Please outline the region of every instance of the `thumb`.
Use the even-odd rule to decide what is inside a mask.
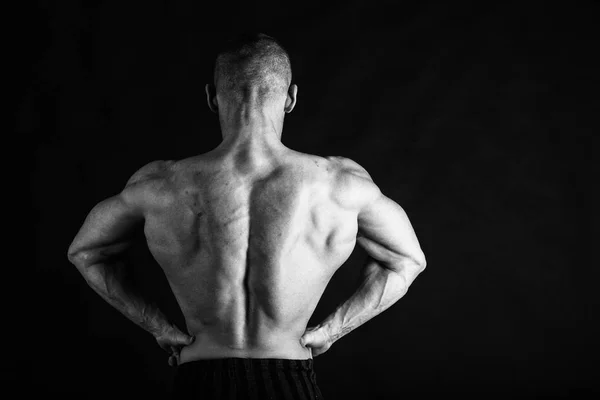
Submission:
[[[183,344],[187,345],[192,343],[194,341],[195,337],[182,332],[178,330],[173,333],[173,340],[177,343]]]
[[[316,339],[315,332],[305,332],[303,336],[301,337],[300,342],[302,346],[306,347],[312,345]]]
[[[195,337],[182,332],[178,334],[176,338],[177,342],[181,344],[188,345],[192,343],[194,341]]]
[[[304,347],[306,347],[307,342],[306,335],[305,333],[300,339],[300,344]]]

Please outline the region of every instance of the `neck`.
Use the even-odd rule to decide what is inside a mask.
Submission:
[[[234,143],[280,142],[283,128],[284,113],[271,106],[265,106],[261,107],[251,103],[227,104],[221,103],[219,107],[219,117],[223,139],[223,142]]]
[[[239,160],[243,160],[242,164],[254,165],[259,166],[272,157],[278,149],[284,148],[281,139],[284,115],[283,111],[277,112],[275,107],[260,107],[250,104],[225,104],[221,102],[219,106],[219,117],[223,139],[220,147],[226,149],[236,156]]]

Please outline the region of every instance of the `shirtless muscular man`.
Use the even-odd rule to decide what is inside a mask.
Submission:
[[[229,41],[216,58],[213,84],[205,85],[209,108],[218,114],[223,140],[213,151],[178,161],[154,161],[135,172],[121,192],[95,205],[69,248],[68,257],[92,288],[110,304],[154,336],[160,346],[170,354],[169,363],[177,368],[173,386],[174,397],[187,398],[196,393],[201,398],[322,399],[313,370],[313,358],[327,351],[334,342],[399,301],[427,263],[404,209],[381,192],[365,169],[355,162],[342,157],[322,157],[300,153],[284,146],[281,141],[285,113],[291,112],[296,104],[298,87],[291,83],[292,73],[288,54],[274,38],[256,33]],[[123,266],[122,256],[130,244],[130,231],[142,225],[149,249],[164,272],[185,319],[186,331],[179,330],[157,309],[126,286],[118,273]],[[349,258],[357,242],[369,254],[358,290],[317,326],[306,326],[334,272]]]

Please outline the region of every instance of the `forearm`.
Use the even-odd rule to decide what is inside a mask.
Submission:
[[[405,295],[410,283],[407,275],[388,268],[382,267],[377,261],[369,257],[363,271],[363,278],[355,292],[345,301],[338,306],[335,311],[326,318],[319,326],[325,331],[333,343],[387,309]]]
[[[149,304],[135,291],[133,287],[126,282],[122,273],[125,267],[121,261],[113,261],[109,262],[101,262],[95,263],[89,266],[85,266],[80,263],[74,262],[90,287],[106,301],[129,319],[156,337],[170,327],[170,324],[162,312],[154,304]]]

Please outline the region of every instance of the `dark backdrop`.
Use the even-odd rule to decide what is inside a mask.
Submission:
[[[300,152],[350,157],[366,167],[382,190],[407,210],[428,260],[428,267],[398,304],[336,343],[326,354],[315,359],[318,381],[326,398],[416,399],[457,394],[467,398],[561,397],[582,398],[598,392],[598,335],[595,261],[592,255],[591,169],[593,124],[598,116],[595,31],[599,14],[594,2],[498,4],[470,6],[425,2],[329,2],[327,6],[305,2],[209,6],[196,2],[42,1],[19,16],[22,21],[13,35],[22,42],[15,47],[18,73],[9,79],[18,84],[16,133],[29,144],[24,163],[29,167],[33,249],[26,253],[28,302],[18,311],[28,338],[26,346],[18,345],[20,366],[10,368],[24,391],[39,393],[98,397],[165,398],[174,373],[154,339],[101,300],[66,259],[67,249],[88,211],[99,201],[118,192],[135,170],[154,159],[177,159],[208,151],[220,142],[218,119],[205,106],[204,84],[210,80],[215,43],[228,33],[253,28],[279,38],[290,51],[299,92],[297,108],[287,117],[282,141]],[[183,328],[183,319],[163,275],[143,245],[134,247],[134,276],[144,291]],[[364,256],[359,249],[335,276],[318,307],[313,322],[325,316],[352,289]]]

